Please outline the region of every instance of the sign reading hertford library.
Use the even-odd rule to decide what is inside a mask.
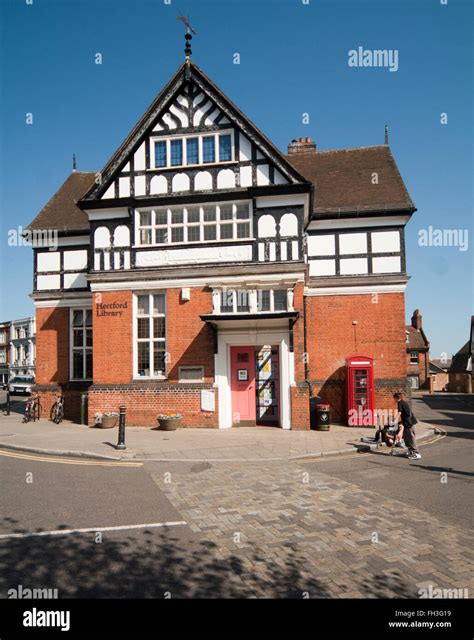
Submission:
[[[106,304],[102,303],[98,303],[96,306],[96,316],[115,316],[120,317],[123,313],[123,309],[128,309],[128,302],[120,303],[114,302]]]

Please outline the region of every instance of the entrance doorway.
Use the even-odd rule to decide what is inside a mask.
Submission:
[[[231,364],[232,424],[242,426],[280,426],[280,386],[279,347],[270,345],[261,345],[257,346],[230,346]]]

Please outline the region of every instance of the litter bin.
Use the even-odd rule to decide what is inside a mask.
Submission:
[[[317,429],[317,407],[321,402],[321,396],[310,396],[310,429],[315,430]]]
[[[330,405],[325,403],[321,403],[319,398],[315,399],[311,398],[310,402],[311,428],[320,431],[328,431],[330,427]]]

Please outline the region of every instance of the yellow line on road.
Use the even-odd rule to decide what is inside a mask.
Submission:
[[[99,460],[67,458],[60,457],[36,455],[37,454],[10,450],[0,449],[0,456],[9,457],[19,459],[41,462],[49,462],[59,464],[98,466],[105,466],[112,467],[116,466],[129,467],[142,467],[144,462],[132,462]]]

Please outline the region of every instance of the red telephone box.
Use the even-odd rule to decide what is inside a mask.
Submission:
[[[349,426],[370,426],[375,424],[374,405],[374,386],[373,359],[366,356],[353,356],[346,359],[347,373],[347,406],[348,422]]]

